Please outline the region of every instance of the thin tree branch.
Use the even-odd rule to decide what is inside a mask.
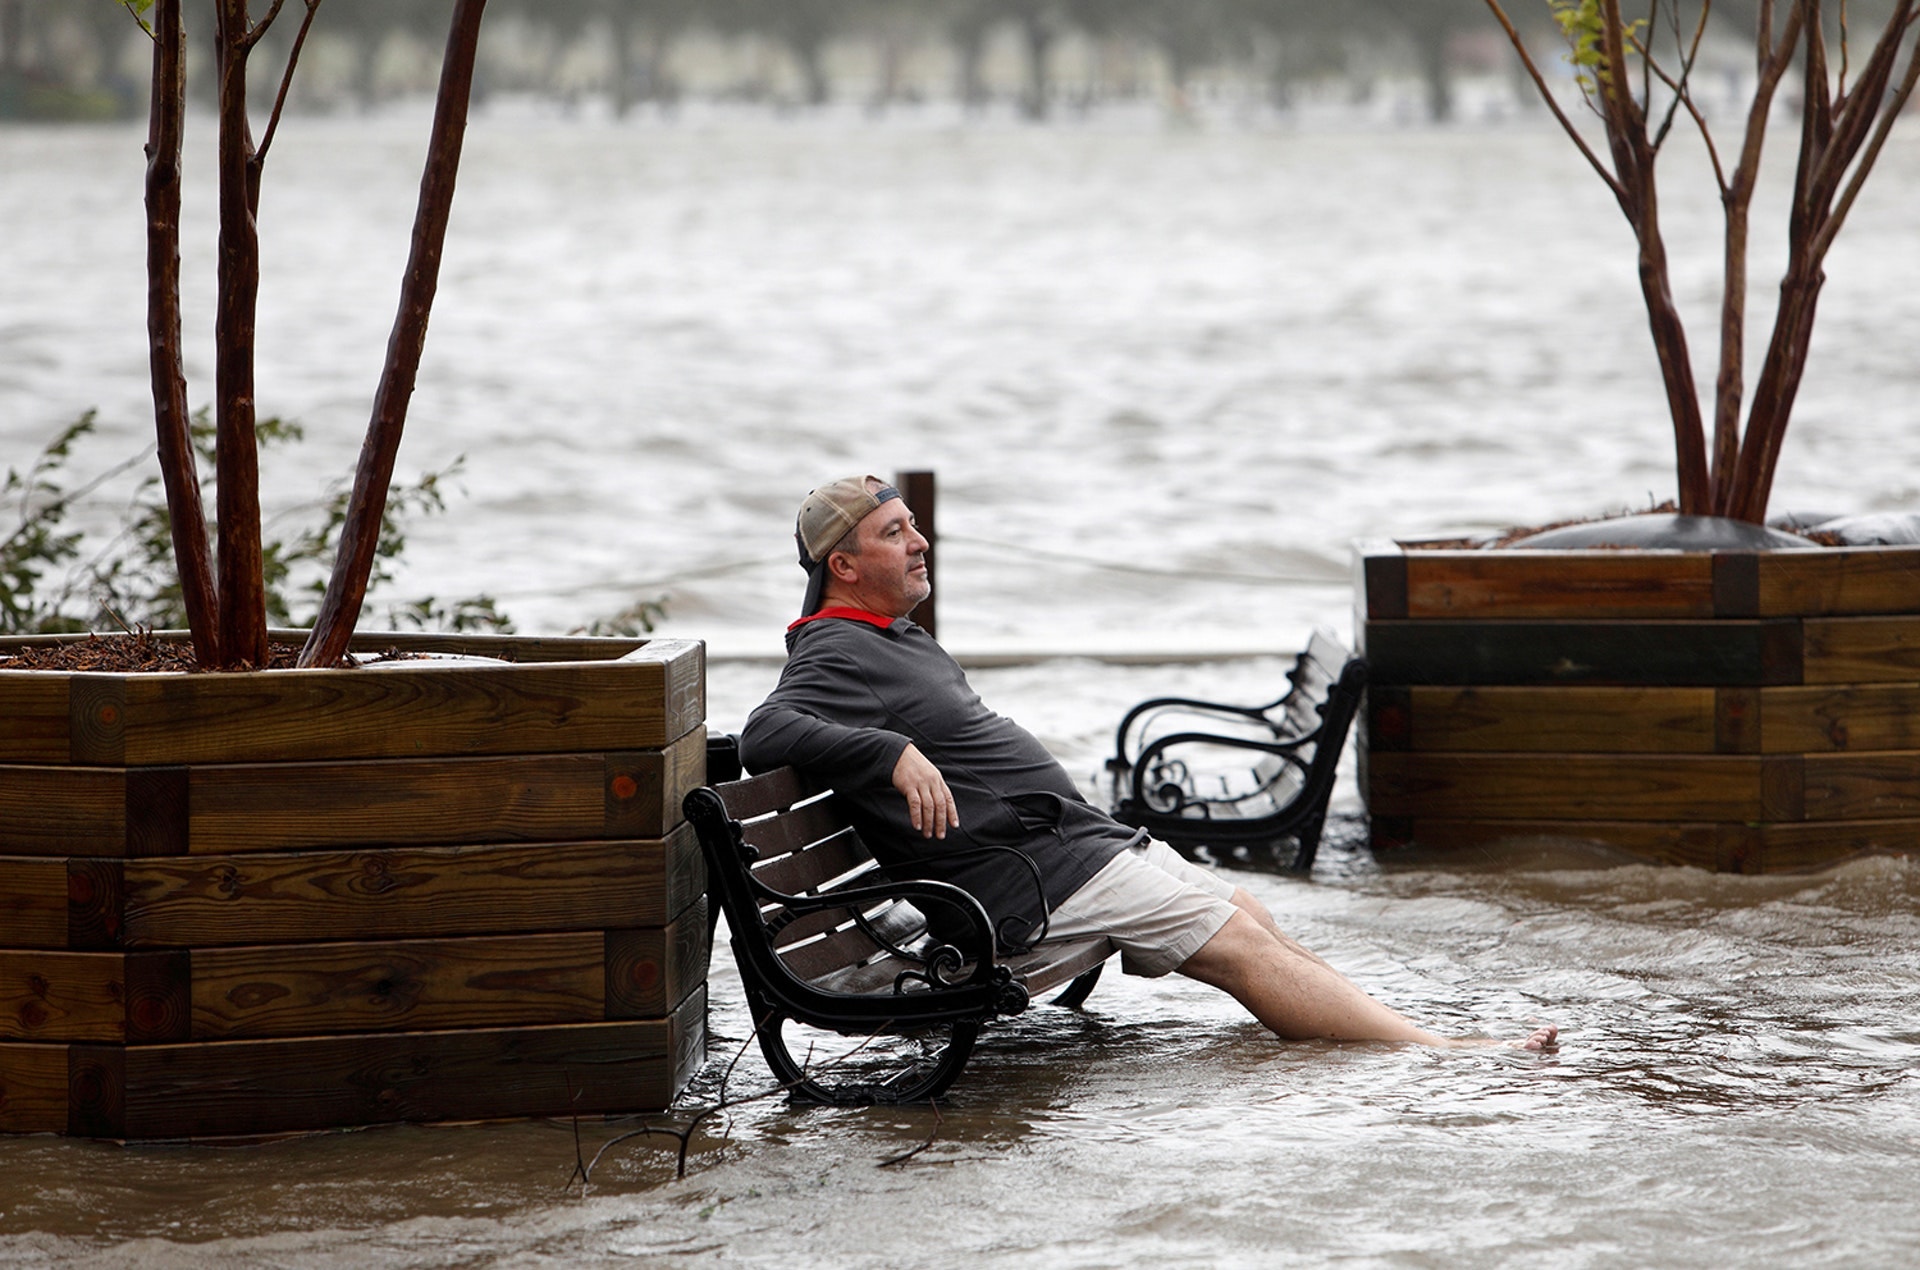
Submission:
[[[333,569],[312,632],[297,662],[302,667],[333,665],[345,653],[364,600],[407,411],[423,352],[450,213],[471,93],[484,0],[457,0],[451,21],[406,275],[366,438],[364,442]]]
[[[1839,25],[1841,44],[1841,62],[1838,80],[1838,92],[1841,97],[1846,97],[1850,50],[1849,25],[1849,13],[1847,0],[1839,0]]]
[[[883,1034],[880,1030],[867,1035],[853,1048],[816,1068],[812,1065],[810,1052],[801,1077],[735,1098],[725,1095],[725,1083],[751,1044],[771,1020],[771,1015],[758,1022],[742,1043],[723,1076],[720,1100],[693,1113],[684,1127],[677,1129],[642,1124],[640,1128],[618,1135],[602,1145],[584,1168],[578,1164],[566,1183],[570,1187],[575,1177],[579,1178],[584,1192],[593,1170],[608,1150],[626,1141],[645,1136],[667,1136],[677,1139],[676,1178],[684,1179],[692,1135],[703,1121],[723,1111],[792,1091],[817,1073],[827,1071],[856,1057]]]
[[[258,186],[252,165],[253,149],[247,117],[246,0],[217,0],[218,77],[219,262],[216,322],[216,503],[219,542],[217,559],[221,666],[265,667],[268,651],[259,509],[254,343],[259,273],[259,245],[255,214]]]
[[[1818,260],[1824,257],[1873,166],[1896,119],[1914,90],[1916,72],[1920,70],[1920,45],[1909,51],[1908,67],[1891,99],[1887,91],[1906,31],[1915,16],[1913,0],[1902,0],[1862,71],[1854,93],[1844,104],[1835,140],[1817,175],[1828,211],[1812,242]],[[1853,171],[1836,206],[1832,200],[1848,167]],[[1868,145],[1863,162],[1853,163],[1864,143]]]
[[[305,0],[305,14],[290,51],[264,135],[256,151],[253,162],[256,168],[263,166],[282,114],[301,51],[322,0]]]
[[[876,1167],[885,1168],[897,1166],[910,1160],[931,1147],[935,1142],[944,1123],[937,1102],[930,1099],[929,1106],[934,1115],[934,1126],[924,1141],[905,1151],[879,1161]]]
[[[1740,156],[1723,199],[1726,220],[1719,372],[1716,384],[1711,505],[1715,514],[1731,514],[1741,447],[1741,412],[1744,399],[1744,358],[1748,236],[1751,200],[1756,186],[1773,99],[1790,65],[1801,34],[1804,13],[1797,3],[1791,9],[1777,44],[1773,39],[1770,0],[1762,7],[1756,37],[1758,79],[1750,106]]]
[[[1625,195],[1618,179],[1601,161],[1564,112],[1526,48],[1523,39],[1498,0],[1485,0],[1488,6],[1505,31],[1509,40],[1534,83],[1542,99],[1572,142],[1618,199],[1624,200]]]
[[[1909,51],[1908,65],[1892,98],[1879,117],[1874,133],[1816,243],[1823,258],[1846,219],[1866,180],[1876,163],[1893,126],[1898,118],[1906,109],[1920,79],[1920,43]]]
[[[149,361],[155,412],[158,460],[168,506],[173,552],[196,661],[205,668],[222,664],[218,606],[190,422],[182,350],[179,247],[185,100],[185,27],[181,0],[158,0],[154,11],[155,41],[146,181]]]
[[[1691,95],[1686,78],[1691,73],[1692,61],[1690,57],[1685,66],[1681,80],[1676,81],[1657,65],[1653,66],[1654,72],[1675,95],[1675,106],[1686,110],[1694,122],[1710,159],[1716,181],[1724,200],[1729,188],[1717,147],[1708,124]],[[1661,128],[1662,140],[1673,117],[1671,109]],[[1659,148],[1660,142],[1655,142],[1655,149]],[[1653,65],[1650,58],[1648,64]]]
[[[259,21],[248,27],[240,38],[240,44],[242,48],[250,51],[262,38],[278,16],[286,0],[273,0],[270,9]]]
[[[1721,169],[1712,139],[1704,120],[1691,97],[1690,86],[1712,0],[1703,0],[1693,35],[1690,41],[1683,36],[1678,2],[1669,9],[1671,29],[1676,49],[1684,49],[1681,55],[1681,72],[1676,82],[1655,61],[1649,48],[1641,48],[1643,62],[1649,73],[1658,75],[1676,95],[1659,128],[1654,147],[1657,151],[1664,143],[1674,120],[1676,110],[1683,106],[1693,118],[1713,159],[1717,177]]]

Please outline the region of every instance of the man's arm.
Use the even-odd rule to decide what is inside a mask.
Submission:
[[[957,828],[960,824],[956,802],[942,774],[913,744],[909,743],[901,754],[892,774],[892,784],[906,799],[913,828],[923,836],[944,839],[949,828]]]
[[[747,768],[760,772],[788,764],[801,768],[846,791],[890,784],[903,796],[913,828],[924,836],[945,838],[947,829],[959,823],[954,799],[941,773],[904,734],[886,726],[889,721],[856,665],[835,656],[818,654],[790,661],[774,693],[750,714],[741,737],[741,756]]]

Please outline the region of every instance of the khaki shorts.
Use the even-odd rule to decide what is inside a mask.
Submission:
[[[1237,886],[1208,870],[1185,860],[1163,842],[1151,839],[1120,854],[1050,914],[1047,942],[1105,934],[1121,953],[1124,973],[1155,978],[1173,971],[1207,943],[1237,910],[1230,900]]]

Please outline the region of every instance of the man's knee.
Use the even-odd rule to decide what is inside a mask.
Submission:
[[[1242,980],[1259,965],[1263,954],[1270,952],[1273,940],[1257,920],[1244,910],[1237,908],[1226,923],[1197,951],[1178,967],[1179,973],[1214,986],[1231,989],[1231,985]]]
[[[1270,912],[1263,903],[1244,888],[1236,886],[1230,898],[1230,902],[1265,926],[1275,926],[1276,924]]]

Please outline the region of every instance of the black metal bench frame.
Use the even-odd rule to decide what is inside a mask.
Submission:
[[[702,843],[715,910],[724,912],[760,1049],[776,1079],[798,1100],[844,1105],[917,1101],[941,1096],[964,1069],[982,1023],[1026,1010],[1032,996],[1064,983],[1069,985],[1053,1003],[1077,1007],[1091,990],[1113,948],[1105,939],[1043,942],[1029,952],[997,948],[984,910],[970,894],[945,882],[889,879],[849,823],[833,792],[788,767],[754,777],[701,787],[688,795],[683,806]],[[789,1023],[855,1038],[876,1038],[870,1049],[837,1066],[823,1067],[787,1032]],[[878,1044],[881,1038],[907,1038],[907,1043]],[[928,912],[947,918],[930,928]]]
[[[1290,691],[1263,705],[1240,705],[1181,697],[1158,697],[1141,702],[1126,713],[1116,731],[1115,754],[1107,762],[1111,810],[1120,821],[1141,828],[1185,853],[1214,862],[1260,863],[1255,853],[1269,853],[1272,863],[1298,873],[1311,869],[1323,830],[1340,754],[1366,688],[1366,662],[1350,653],[1330,631],[1318,630],[1289,673]],[[1222,775],[1219,766],[1195,768],[1191,756],[1221,749],[1247,754],[1254,762],[1237,787],[1224,782],[1221,794],[1204,793],[1203,776]],[[1243,734],[1202,730],[1209,721],[1238,726]],[[1293,774],[1298,785],[1282,798],[1275,792]],[[1182,727],[1161,731],[1166,719],[1179,719]]]

